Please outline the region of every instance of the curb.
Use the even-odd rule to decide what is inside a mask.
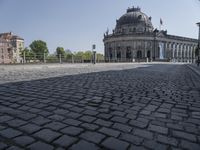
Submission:
[[[196,68],[191,66],[193,65],[185,65],[198,75],[200,76],[200,69],[199,71],[196,69],[194,69]]]

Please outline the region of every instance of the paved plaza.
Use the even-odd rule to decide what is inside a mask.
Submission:
[[[163,63],[135,64],[130,63],[124,64],[119,64],[99,64],[95,65],[89,64],[63,65],[38,65],[0,66],[0,149],[17,150],[23,149],[38,150],[60,150],[64,149],[77,150],[92,150],[101,149],[124,150],[177,150],[181,149],[200,150],[200,75],[194,69],[199,70],[191,65]]]

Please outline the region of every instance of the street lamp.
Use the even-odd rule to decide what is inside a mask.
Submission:
[[[199,28],[198,42],[197,50],[198,52],[197,51],[198,56],[197,60],[197,64],[199,67],[200,59],[200,22],[198,22],[197,25]]]
[[[96,45],[94,43],[92,46],[92,51],[93,55],[92,60],[93,64],[96,64],[96,53],[95,48],[96,50]]]

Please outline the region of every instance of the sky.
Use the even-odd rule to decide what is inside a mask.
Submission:
[[[200,0],[0,0],[0,33],[8,32],[12,32],[20,37],[24,38],[26,48],[30,45],[33,40],[42,40],[46,42],[50,53],[53,53],[58,46],[63,47],[72,51],[80,51],[91,50],[93,44],[96,44],[96,51],[100,53],[104,52],[103,35],[108,28],[111,32],[115,27],[117,18],[118,19],[124,14],[125,14],[128,7],[139,6],[144,13],[152,17],[152,21],[154,28],[159,28],[160,18],[163,20],[163,25],[162,29],[167,30],[169,34],[194,38],[198,38],[198,28],[196,23],[200,21]]]

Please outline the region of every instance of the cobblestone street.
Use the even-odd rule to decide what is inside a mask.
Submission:
[[[16,150],[20,149],[41,150],[60,150],[64,149],[77,150],[91,150],[102,149],[125,150],[143,150],[147,149],[158,150],[177,150],[181,149],[200,150],[200,76],[186,65],[182,64],[157,64],[137,65],[136,64],[128,67],[121,65],[121,67],[115,66],[116,69],[112,70],[110,66],[106,69],[95,71],[80,72],[75,74],[48,78],[29,81],[23,81],[8,83],[4,83],[5,76],[1,78],[0,91],[0,149]]]

